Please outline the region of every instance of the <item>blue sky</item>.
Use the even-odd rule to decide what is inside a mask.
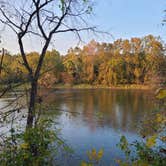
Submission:
[[[166,39],[166,27],[162,27],[161,24],[164,15],[163,12],[164,8],[166,8],[166,0],[108,0],[99,2],[97,9],[95,10],[100,11],[101,11],[98,15],[97,13],[98,17],[99,18],[97,22],[100,22],[106,29],[108,28],[115,38],[129,38],[135,36],[141,36],[149,34],[160,35],[164,38],[164,35]]]
[[[141,37],[150,34],[157,36],[161,35],[162,39],[166,41],[166,25],[165,27],[161,25],[164,15],[163,10],[166,9],[166,0],[96,0],[95,8],[94,13],[91,20],[91,24],[96,25],[102,30],[107,31],[112,34],[115,39],[122,38]],[[73,46],[76,46],[77,40],[69,33],[67,34],[62,34],[55,37],[53,43],[53,47],[59,51],[64,55],[68,49]],[[9,31],[2,36],[7,36],[3,40],[3,46],[1,43],[1,46],[8,48],[9,51],[14,53],[18,51],[14,36]],[[90,35],[85,34],[83,38],[86,43],[93,39],[93,38],[98,41],[103,42],[113,42],[113,37],[105,37],[101,36],[97,37]],[[27,51],[39,50],[39,45],[37,45],[30,40],[27,43]]]

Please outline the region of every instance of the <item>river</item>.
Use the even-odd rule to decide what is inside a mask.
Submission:
[[[51,93],[44,98],[45,102],[50,106],[46,114],[47,117],[55,118],[56,123],[52,126],[61,129],[60,136],[65,140],[66,144],[70,146],[74,150],[73,157],[61,156],[60,165],[71,166],[69,165],[76,166],[80,164],[80,160],[87,160],[86,152],[94,147],[97,151],[102,148],[104,149],[104,155],[102,161],[102,165],[116,165],[114,159],[124,159],[124,154],[117,146],[122,135],[125,135],[129,142],[142,139],[139,134],[141,127],[141,122],[149,116],[149,114],[159,106],[156,101],[153,97],[153,92],[146,90],[122,90],[100,89],[81,89],[77,90],[71,89],[64,90],[56,90]],[[0,105],[2,106],[6,100],[0,99]]]

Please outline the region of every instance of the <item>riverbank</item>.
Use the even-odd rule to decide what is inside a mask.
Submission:
[[[124,90],[122,89],[144,90],[150,90],[154,89],[153,87],[146,85],[130,84],[123,85],[111,86],[98,85],[82,84],[77,84],[73,85],[67,84],[56,84],[54,85],[50,88],[48,88],[49,89],[119,89]],[[28,89],[30,88],[30,84],[26,83],[27,84],[21,84],[20,86],[16,86],[16,84],[11,85],[11,86],[17,88],[15,89],[20,90]],[[0,85],[0,89],[1,93],[5,88],[6,90],[6,85]],[[47,88],[44,87],[39,87],[42,88],[47,89]]]
[[[53,88],[58,89],[132,89],[145,90],[149,90],[154,89],[150,86],[146,85],[139,85],[135,84],[129,85],[124,85],[110,86],[98,85],[82,84],[73,85],[65,84],[56,84],[58,85],[54,85]]]

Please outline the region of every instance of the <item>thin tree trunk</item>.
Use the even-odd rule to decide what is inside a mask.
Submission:
[[[36,97],[37,95],[37,81],[35,80],[33,80],[31,84],[30,99],[29,107],[28,110],[28,114],[26,127],[28,128],[32,128],[33,126],[35,114]]]

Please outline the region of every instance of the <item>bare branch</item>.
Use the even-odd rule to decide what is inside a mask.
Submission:
[[[5,19],[9,22],[8,23],[12,25],[16,28],[20,30],[22,30],[20,26],[16,24],[12,21],[11,20],[6,14],[3,10],[4,9],[0,8],[0,11],[4,17],[5,18],[7,18]]]
[[[81,32],[84,31],[98,33],[95,26],[89,26],[88,21],[83,17],[89,15],[89,9],[90,1],[76,0],[63,0],[65,1],[57,0],[27,0],[27,3],[26,7],[22,6],[22,7],[18,6],[14,7],[14,4],[8,4],[12,8],[11,13],[3,9],[6,7],[0,8],[0,12],[3,17],[0,20],[3,24],[9,26],[17,35],[19,47],[23,62],[23,64],[28,72],[29,76],[29,80],[31,85],[30,98],[28,111],[27,126],[32,127],[34,123],[35,111],[35,105],[37,94],[38,78],[39,80],[41,70],[47,50],[49,46],[54,35],[60,33],[71,32],[77,35],[77,37],[81,42]],[[27,58],[25,50],[24,39],[28,34],[41,37],[43,44],[41,48],[41,52],[39,56],[37,65],[36,69],[32,69],[32,68]],[[3,94],[11,88],[9,86]],[[10,17],[9,13],[14,14]]]

